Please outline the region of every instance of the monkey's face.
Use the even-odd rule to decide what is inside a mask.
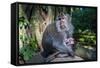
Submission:
[[[64,30],[68,29],[67,28],[68,22],[67,21],[67,17],[64,15],[60,16],[59,16],[57,20],[57,21],[59,28],[59,29]]]
[[[62,18],[59,18],[59,23],[61,24],[59,24],[61,29],[62,29],[66,28],[65,23],[66,22],[64,17],[60,17]]]

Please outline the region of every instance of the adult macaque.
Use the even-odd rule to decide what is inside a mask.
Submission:
[[[74,52],[72,47],[74,47],[72,45],[74,44],[74,40],[72,36],[73,32],[73,25],[71,23],[71,15],[70,17],[67,13],[66,15],[62,13],[57,17],[57,21],[56,19],[55,23],[52,23],[48,25],[44,32],[42,40],[42,44],[44,51],[42,52],[42,56],[46,58],[47,57],[51,54],[55,52],[55,51],[59,51],[61,53],[65,53],[69,55],[70,56],[74,57]]]

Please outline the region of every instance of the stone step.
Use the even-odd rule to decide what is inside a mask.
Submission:
[[[74,57],[63,57],[59,58],[59,57],[52,60],[49,62],[59,62],[72,61],[79,61],[84,60],[80,57],[76,56]]]

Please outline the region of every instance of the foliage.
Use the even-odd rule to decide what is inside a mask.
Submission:
[[[75,28],[74,36],[76,41],[76,46],[75,44],[76,50],[77,55],[78,55],[85,59],[93,59],[91,60],[96,59],[96,35],[97,29],[96,31],[97,26],[96,28],[97,23],[96,25],[97,22],[96,17],[96,10],[93,8],[86,8],[82,7],[84,8],[78,8],[74,9],[74,10],[72,14],[72,22]]]
[[[92,32],[96,32],[96,29],[94,28],[98,28],[96,26],[97,21],[96,17],[97,19],[96,14],[96,9],[94,8],[79,8],[75,10],[74,11],[72,14],[72,20],[74,27],[75,25],[75,30],[81,29],[82,30],[88,29],[94,31]]]
[[[33,56],[38,52],[37,41],[32,39],[31,39],[29,43],[29,44],[24,45],[20,50],[20,54],[23,56],[24,60],[28,60],[32,58],[32,56]]]
[[[72,21],[75,28],[75,30],[73,31],[75,31],[74,35],[78,42],[79,43],[82,45],[92,46],[96,45],[96,22],[97,24],[96,17],[96,10],[93,8],[86,8],[82,7],[84,8],[78,8],[74,9],[74,10],[72,14]]]
[[[78,37],[77,41],[79,42],[77,43],[83,46],[90,46],[95,47],[96,45],[96,34],[93,32],[92,32],[89,30],[88,29],[83,31],[79,29],[78,33],[79,31],[79,33],[76,34]]]
[[[38,46],[37,48],[38,43],[36,37],[37,36],[31,37],[29,33],[29,36],[26,30],[27,30],[27,27],[29,27],[28,23],[26,22],[24,17],[20,17],[22,18],[19,18],[19,41],[22,41],[18,43],[21,45],[18,46],[23,46],[19,48],[19,52],[21,56],[22,56],[24,60],[28,60],[32,58],[33,54],[34,56],[35,54],[38,50]],[[22,44],[20,44],[21,42]]]

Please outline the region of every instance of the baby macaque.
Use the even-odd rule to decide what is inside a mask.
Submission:
[[[74,43],[74,39],[72,38],[68,38],[67,40],[67,37],[64,41],[65,46],[66,44],[69,45],[73,45]]]

